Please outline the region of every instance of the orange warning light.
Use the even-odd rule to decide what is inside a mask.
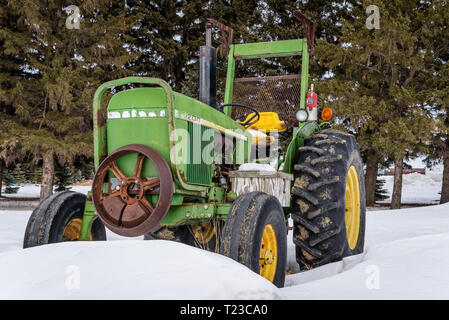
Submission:
[[[331,108],[324,108],[321,114],[321,116],[322,120],[327,121],[331,120],[333,116],[333,112]]]

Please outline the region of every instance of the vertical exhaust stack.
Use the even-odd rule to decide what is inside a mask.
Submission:
[[[216,50],[212,45],[212,24],[207,22],[206,27],[206,45],[200,47],[200,56],[199,60],[200,66],[199,89],[199,99],[200,101],[209,105],[214,108],[217,108],[216,103],[216,67],[217,63]]]

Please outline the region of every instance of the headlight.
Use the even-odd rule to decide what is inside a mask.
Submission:
[[[306,109],[299,109],[296,114],[296,119],[301,122],[303,122],[307,121],[308,117],[309,117],[308,113]]]

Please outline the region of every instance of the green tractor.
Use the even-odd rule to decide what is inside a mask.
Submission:
[[[200,48],[200,90],[199,101],[173,91],[165,81],[153,78],[129,77],[105,83],[96,90],[93,107],[95,175],[91,191],[87,196],[71,191],[54,194],[42,201],[30,217],[24,237],[24,248],[64,241],[106,240],[105,226],[114,233],[129,237],[143,236],[146,240],[161,239],[177,241],[225,255],[241,263],[279,287],[284,286],[287,254],[287,232],[292,229],[297,261],[302,270],[307,270],[363,252],[365,223],[365,193],[363,169],[359,149],[353,136],[330,128],[331,109],[323,108],[320,120],[316,93],[308,89],[309,54],[313,51],[314,22],[297,10],[293,13],[303,24],[307,36],[303,39],[232,45],[233,30],[211,19],[206,26],[206,45]],[[247,60],[301,56],[301,73],[266,77],[236,78],[236,69]],[[216,50],[211,44],[213,25],[228,35],[228,59],[224,104],[216,106]],[[115,90],[108,104],[102,102],[102,96],[108,88]],[[275,168],[269,171],[257,169],[271,162]],[[279,141],[287,138],[286,148]],[[288,225],[289,217],[293,222],[293,228]]]

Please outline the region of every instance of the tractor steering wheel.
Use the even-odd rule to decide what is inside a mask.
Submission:
[[[252,107],[246,105],[235,103],[228,103],[230,104],[225,104],[221,105],[221,108],[228,106],[235,106],[244,108],[248,109],[254,113],[254,115],[249,119],[243,123],[240,124],[246,128],[254,124],[260,120],[260,115],[258,111]],[[254,122],[253,119],[257,117],[257,118]]]

